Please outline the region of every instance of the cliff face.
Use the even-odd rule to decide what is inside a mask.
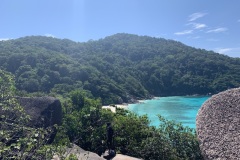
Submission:
[[[46,127],[54,125],[54,124],[61,125],[62,121],[62,109],[60,101],[58,99],[51,97],[35,97],[31,98],[27,97],[20,97],[22,98],[18,98],[18,100],[21,106],[23,106],[27,114],[30,115],[31,120],[30,120],[29,124],[30,126],[41,127]]]
[[[237,89],[233,89],[225,91],[213,96],[207,101],[203,104],[198,113],[196,121],[197,125],[196,130],[197,128],[197,133],[200,144],[201,151],[205,159],[240,159],[240,88],[235,88]]]

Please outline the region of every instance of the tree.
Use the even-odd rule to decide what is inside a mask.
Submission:
[[[28,126],[28,122],[30,118],[24,111],[23,107],[20,106],[15,96],[15,90],[16,92],[14,81],[14,77],[10,73],[0,70],[0,111],[1,115],[0,120],[0,159],[27,159],[41,158],[45,157],[41,154],[38,154],[37,151],[46,143],[48,139],[48,135],[51,133],[51,129],[35,128]]]
[[[74,90],[76,91],[73,91],[70,93],[71,99],[72,104],[74,109],[79,111],[81,109],[84,107],[85,99],[84,92],[79,90]]]

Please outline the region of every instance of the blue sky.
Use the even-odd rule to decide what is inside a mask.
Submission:
[[[52,36],[58,38],[65,38],[80,42],[85,42],[91,39],[95,40],[118,33],[127,33],[176,40],[193,47],[200,48],[213,51],[234,57],[240,57],[240,0],[234,0],[228,1],[226,0],[0,0],[0,40],[13,39],[26,36],[35,35],[39,35]]]

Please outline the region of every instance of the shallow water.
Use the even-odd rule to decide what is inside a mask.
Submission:
[[[156,99],[141,101],[141,103],[135,104],[130,104],[128,107],[129,110],[139,115],[142,115],[147,114],[151,122],[150,125],[157,126],[158,126],[160,122],[159,121],[157,115],[159,114],[165,117],[166,119],[171,120],[175,120],[176,122],[180,122],[185,126],[187,126],[191,128],[196,128],[196,116],[198,111],[201,106],[209,97],[210,96],[173,96],[171,97],[160,97]]]

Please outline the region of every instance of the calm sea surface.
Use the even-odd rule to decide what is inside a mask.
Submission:
[[[197,113],[202,104],[210,97],[204,96],[205,97],[193,96],[175,96],[171,97],[160,97],[156,99],[142,101],[142,103],[134,104],[129,104],[128,109],[134,112],[139,115],[142,115],[147,114],[151,122],[151,125],[155,126],[159,126],[159,121],[157,115],[159,114],[163,116],[167,119],[170,120],[174,120],[177,122],[181,122],[184,126],[188,126],[192,128],[196,128],[196,123],[195,125],[196,117]]]

